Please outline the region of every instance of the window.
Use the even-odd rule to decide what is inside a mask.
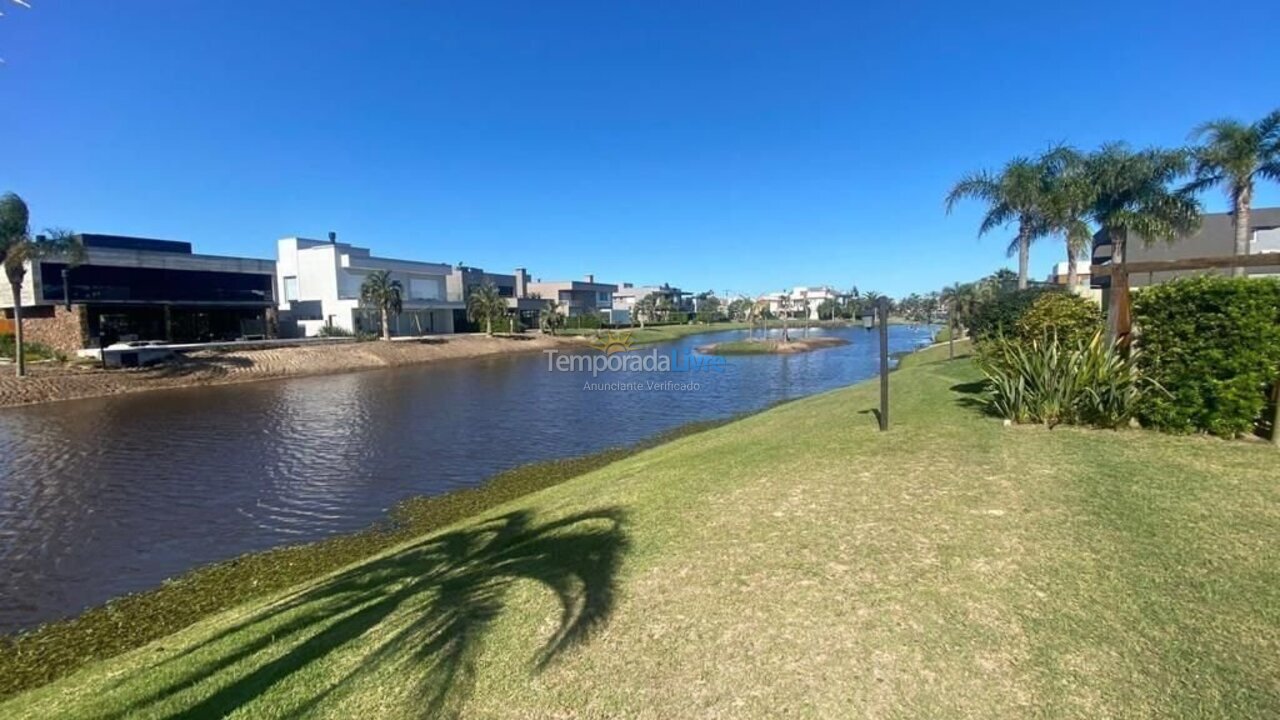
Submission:
[[[1250,250],[1250,254],[1280,252],[1280,227],[1276,228],[1256,228],[1253,233],[1252,244]]]
[[[267,274],[128,267],[85,264],[69,268],[63,263],[40,263],[42,300],[62,301],[64,297],[63,270],[68,269],[69,299],[74,302],[242,302],[269,304],[273,301],[274,276]]]
[[[298,300],[298,280],[296,276],[288,276],[283,278],[284,289],[284,301],[294,301]]]
[[[429,278],[417,278],[409,277],[408,295],[409,299],[416,300],[440,300],[439,284],[435,279]]]
[[[611,302],[611,293],[607,292],[597,292],[597,302],[600,303],[607,304]]]

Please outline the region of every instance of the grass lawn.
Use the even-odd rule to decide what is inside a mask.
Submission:
[[[806,399],[626,458],[262,603],[249,604],[0,704],[0,717],[435,717],[909,717],[1280,717],[1280,457],[1272,446],[1147,433],[1004,427],[971,408],[975,369],[966,359],[947,363],[943,346],[907,359],[892,380],[892,430],[875,431],[876,385],[867,384]]]
[[[733,322],[722,322],[720,323],[649,326],[645,328],[620,328],[612,331],[616,333],[631,333],[632,345],[639,345],[676,340],[691,335],[745,329],[749,327],[747,323]],[[609,330],[579,329],[559,330],[562,335],[593,335],[598,332],[605,333]]]

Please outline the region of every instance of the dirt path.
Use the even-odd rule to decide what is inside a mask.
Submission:
[[[586,341],[581,338],[553,337],[538,335],[488,338],[482,335],[452,335],[405,341],[286,346],[263,349],[195,352],[166,365],[151,368],[103,370],[95,366],[43,363],[29,364],[29,376],[21,379],[12,376],[12,366],[0,366],[0,407],[66,400],[179,387],[215,385],[401,366],[451,359],[535,351],[560,347],[581,347]]]

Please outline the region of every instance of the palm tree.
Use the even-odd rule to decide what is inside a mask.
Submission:
[[[1045,170],[1042,162],[1019,156],[1007,163],[997,176],[984,171],[965,176],[953,186],[945,201],[948,215],[960,200],[970,198],[983,201],[988,208],[979,229],[979,236],[1016,221],[1017,233],[1010,247],[1011,251],[1017,253],[1019,260],[1018,289],[1026,289],[1028,281],[1030,244],[1040,233],[1041,224],[1040,219]]]
[[[381,324],[381,339],[390,340],[389,316],[393,314],[399,314],[402,310],[402,300],[403,288],[400,282],[391,278],[391,272],[387,270],[381,270],[370,273],[361,284],[360,293],[360,299],[362,303],[372,306],[379,311]]]
[[[1094,200],[1095,189],[1086,170],[1085,157],[1073,148],[1062,146],[1049,151],[1042,159],[1047,171],[1041,208],[1042,230],[1047,235],[1061,235],[1065,244],[1068,269],[1067,284],[1069,289],[1074,290],[1078,284],[1077,257],[1088,248],[1092,234],[1088,222],[1088,216]]]
[[[782,324],[781,343],[787,343],[790,341],[788,320],[792,307],[792,297],[788,292],[784,291],[779,295],[779,313],[781,316]]]
[[[1231,200],[1235,235],[1234,253],[1237,258],[1249,254],[1250,218],[1255,179],[1259,178],[1280,181],[1280,110],[1276,110],[1257,122],[1247,125],[1232,119],[1220,119],[1203,124],[1193,131],[1192,140],[1203,140],[1203,144],[1193,149],[1194,179],[1187,188],[1196,192],[1215,185],[1224,186]],[[1233,276],[1242,276],[1246,273],[1243,265],[1232,269]]]
[[[17,195],[11,192],[0,196],[0,260],[11,287],[14,313],[15,367],[18,378],[26,375],[21,292],[25,280],[27,264],[45,258],[56,257],[65,259],[68,264],[74,266],[84,259],[84,249],[78,238],[65,230],[49,230],[46,235],[31,236],[29,226],[29,211],[25,202]]]
[[[639,321],[641,330],[644,330],[646,321],[653,318],[657,308],[657,302],[655,293],[649,293],[636,301],[632,311],[633,319]]]
[[[493,319],[505,316],[507,309],[507,302],[498,289],[491,281],[487,281],[479,287],[473,290],[467,299],[466,305],[468,319],[473,322],[484,321],[486,326],[486,335],[493,337]]]
[[[954,347],[957,330],[957,320],[960,313],[960,305],[964,288],[960,283],[956,283],[943,289],[941,296],[941,300],[948,312],[949,346],[949,359],[954,360]]]
[[[1148,244],[1160,240],[1171,243],[1181,235],[1194,231],[1200,224],[1200,207],[1190,187],[1172,191],[1169,186],[1190,169],[1189,154],[1180,150],[1149,149],[1135,152],[1120,142],[1104,146],[1086,159],[1086,169],[1095,192],[1090,214],[1099,227],[1103,242],[1112,247],[1111,297],[1108,313],[1110,339],[1114,342],[1126,342],[1130,332],[1128,272],[1126,268],[1127,244],[1131,236],[1139,237]]]
[[[539,312],[539,323],[544,332],[549,332],[554,336],[558,327],[562,325],[564,321],[564,317],[560,310],[559,304],[553,300],[547,300]]]

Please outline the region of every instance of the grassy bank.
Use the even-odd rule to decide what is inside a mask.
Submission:
[[[3,717],[203,716],[468,717],[843,717],[859,715],[933,717],[1276,717],[1280,713],[1280,520],[1275,450],[1264,445],[1126,432],[1003,426],[973,410],[976,372],[967,359],[948,363],[942,347],[909,358],[892,377],[892,430],[880,435],[870,412],[878,389],[870,384],[806,399],[627,457],[400,546],[380,557],[262,600],[256,600],[0,705]]]
[[[845,345],[849,342],[839,338],[823,337],[815,337],[810,339],[795,338],[786,343],[776,340],[749,340],[718,343],[703,347],[701,351],[708,354],[723,355],[793,354]]]
[[[645,328],[622,328],[612,331],[618,333],[630,333],[632,345],[640,345],[677,340],[692,335],[745,329],[749,326],[745,323],[725,322],[721,323],[649,326]],[[597,333],[605,333],[610,331],[589,329],[577,330],[560,330],[563,335],[582,335],[591,336]]]

